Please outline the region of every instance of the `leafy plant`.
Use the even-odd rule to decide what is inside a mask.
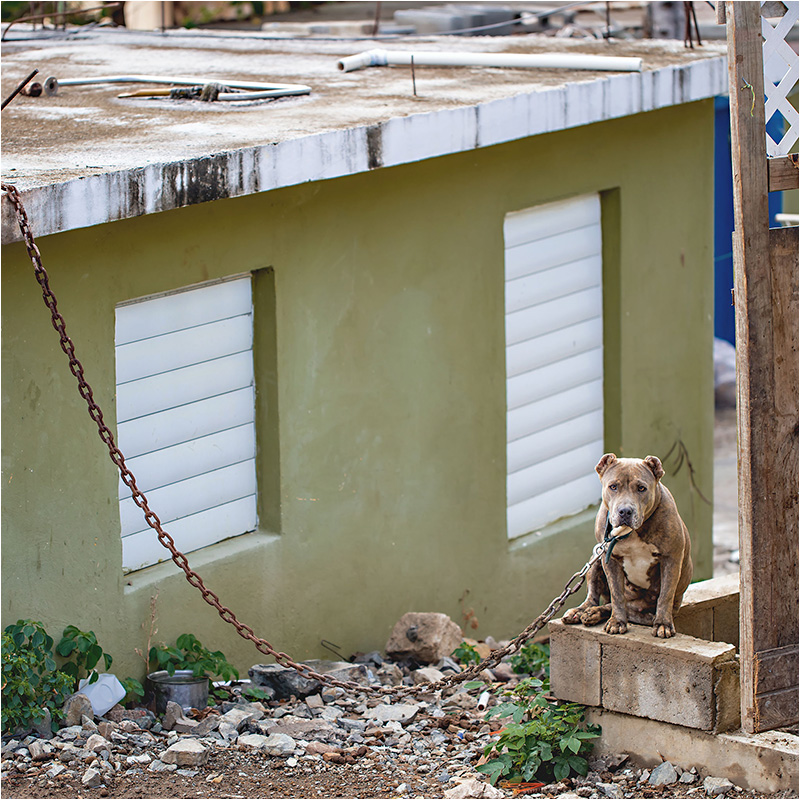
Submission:
[[[478,664],[481,660],[479,653],[474,646],[463,640],[462,643],[451,653],[452,657],[462,664]]]
[[[508,699],[487,712],[486,717],[509,717],[513,719],[499,733],[499,739],[485,748],[485,754],[490,760],[476,769],[488,776],[493,785],[502,777],[513,782],[530,781],[535,777],[546,782],[559,781],[573,773],[587,775],[588,763],[585,757],[592,749],[594,740],[600,736],[600,726],[584,725],[584,710],[582,706],[570,703],[559,704],[548,700],[542,690],[542,681],[529,677],[503,693]]]
[[[549,690],[550,670],[550,645],[531,642],[526,642],[517,653],[510,658],[511,667],[517,674],[525,674],[542,679],[543,691]]]
[[[128,677],[120,681],[122,685],[125,689],[127,693],[122,701],[122,705],[137,704],[144,696],[144,689],[141,683],[137,680],[131,677]]]
[[[77,690],[79,681],[84,671],[88,677],[90,685],[98,680],[98,672],[94,669],[102,658],[107,672],[110,668],[113,661],[111,656],[103,651],[93,631],[86,632],[79,630],[75,625],[70,625],[65,628],[61,639],[56,647],[56,652],[61,656],[70,660],[59,669],[73,680],[73,691]]]
[[[242,688],[241,693],[242,696],[249,700],[256,701],[268,700],[272,699],[273,694],[265,689],[250,685],[248,685]]]
[[[217,676],[223,680],[238,680],[239,675],[238,671],[227,659],[221,651],[210,651],[192,634],[184,633],[177,638],[176,646],[159,645],[151,647],[149,654],[150,661],[158,669],[166,670],[170,676],[174,674],[176,670],[191,670],[196,677],[209,677]]]
[[[16,624],[7,626],[2,635],[2,733],[11,733],[18,729],[27,729],[46,716],[45,708],[51,712],[53,730],[57,728],[57,720],[62,716],[61,707],[70,693],[71,677],[57,670],[52,651],[53,639],[45,631],[42,623],[30,620],[19,620]]]

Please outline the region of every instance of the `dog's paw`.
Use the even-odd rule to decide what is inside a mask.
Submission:
[[[581,618],[582,610],[580,607],[567,610],[562,617],[562,622],[566,624],[579,624],[582,620]]]
[[[580,616],[580,621],[586,626],[593,626],[602,622],[608,618],[610,613],[608,609],[602,606],[591,606],[583,611],[583,612]]]
[[[652,628],[652,635],[655,637],[664,639],[674,637],[676,633],[673,622],[655,621]]]
[[[612,616],[605,625],[605,631],[610,634],[623,634],[627,632],[628,627],[627,622],[619,620]]]

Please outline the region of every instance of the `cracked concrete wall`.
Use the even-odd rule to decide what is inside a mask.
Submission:
[[[260,497],[262,530],[190,554],[189,560],[224,603],[273,644],[299,658],[326,657],[320,639],[336,642],[344,653],[382,648],[396,620],[406,611],[442,611],[461,622],[461,596],[479,619],[478,636],[516,634],[544,607],[588,556],[593,539],[591,510],[509,544],[505,528],[505,398],[503,264],[503,220],[505,213],[575,195],[599,191],[604,201],[606,446],[620,455],[666,454],[678,440],[686,447],[700,492],[712,494],[713,422],[713,101],[703,101],[457,154],[43,237],[39,244],[70,333],[110,425],[114,422],[114,305],[119,302],[245,271],[273,270],[274,359],[257,361]],[[144,672],[132,649],[144,646],[150,596],[158,592],[158,639],[171,643],[185,630],[227,654],[242,671],[264,659],[217,617],[171,563],[122,574],[116,474],[91,424],[50,324],[22,244],[3,246],[3,625],[22,617],[40,619],[57,639],[66,623],[95,631],[121,677]],[[691,485],[689,470],[672,457],[665,477],[692,534],[697,580],[711,575],[711,511]]]

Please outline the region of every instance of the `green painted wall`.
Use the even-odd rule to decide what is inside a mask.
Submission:
[[[713,417],[712,315],[713,103],[708,101],[410,165],[188,208],[43,238],[39,244],[71,336],[108,420],[114,421],[114,306],[121,301],[240,272],[261,270],[256,289],[260,513],[263,530],[193,553],[189,560],[226,604],[273,644],[299,658],[326,656],[318,641],[335,641],[345,653],[382,648],[396,619],[407,610],[440,610],[460,621],[462,595],[479,618],[478,636],[510,637],[537,615],[588,556],[593,537],[591,512],[509,545],[505,532],[505,410],[502,219],[507,212],[586,192],[604,193],[607,448],[623,455],[666,454],[678,440],[685,446],[700,491],[712,495]],[[24,617],[40,618],[56,638],[68,623],[96,631],[119,676],[144,674],[133,649],[144,646],[150,596],[158,592],[158,639],[171,642],[184,630],[225,651],[242,671],[264,659],[222,622],[170,563],[123,576],[117,507],[117,476],[85,410],[51,326],[22,244],[3,247],[3,545],[2,624]],[[693,536],[697,579],[712,574],[711,510],[691,488],[687,460],[677,473],[675,453],[666,463],[667,479]]]

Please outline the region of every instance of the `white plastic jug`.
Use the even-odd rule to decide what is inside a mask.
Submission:
[[[85,695],[90,699],[95,716],[102,716],[126,696],[126,690],[114,674],[106,673],[101,673],[94,683],[89,684],[88,678],[79,681],[79,692]]]

